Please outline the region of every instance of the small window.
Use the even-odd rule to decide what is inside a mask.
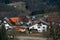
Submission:
[[[39,26],[38,28],[40,28]]]
[[[43,28],[45,28],[44,26]]]

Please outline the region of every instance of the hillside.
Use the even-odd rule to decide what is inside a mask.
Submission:
[[[38,10],[36,11],[43,10],[46,12],[51,12],[58,11],[59,13],[60,9],[60,1],[59,3],[60,0],[12,0],[12,2],[21,2],[25,3],[26,9],[32,12]]]
[[[15,16],[17,16],[24,13],[30,14],[28,13],[33,14],[35,15],[36,14],[45,14],[43,13],[51,14],[55,12],[60,13],[60,1],[59,3],[60,0],[4,0],[2,1],[0,0],[0,17],[4,16],[2,15],[6,16],[10,15]]]
[[[0,1],[0,2],[5,3],[9,4],[8,3],[21,2],[25,3],[27,9],[31,11],[40,10],[47,10],[45,9],[49,10],[54,9],[59,9],[60,7],[60,0],[2,0],[4,1]]]
[[[29,14],[29,12],[30,11],[26,10],[25,5],[22,5],[25,3],[19,2],[14,2],[16,3],[5,4],[1,4],[0,7],[0,18],[8,17],[9,19],[9,17],[20,16],[21,14],[25,14],[25,13]],[[15,6],[16,6],[16,7],[15,8]]]
[[[17,16],[21,13],[20,12],[17,8],[16,10],[13,6],[5,5],[7,4],[3,4],[1,5],[0,6],[0,18],[3,17],[8,17]],[[19,13],[19,14],[18,15],[18,13]]]

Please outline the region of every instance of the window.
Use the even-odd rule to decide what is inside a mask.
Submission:
[[[40,27],[41,26],[37,27],[40,28]]]
[[[44,26],[43,28],[45,28]]]

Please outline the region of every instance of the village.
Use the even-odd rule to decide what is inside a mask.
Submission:
[[[26,15],[23,15],[22,18],[21,17],[13,17],[9,19],[7,17],[4,18],[4,24],[5,24],[5,27],[8,30],[9,28],[15,28],[17,26],[16,30],[17,29],[17,31],[21,31],[21,32],[24,32],[26,29],[29,29],[30,30],[30,29],[37,29],[36,31],[38,30],[38,31],[40,30],[40,32],[43,32],[43,30],[45,31],[47,31],[47,25],[50,25],[49,24],[41,19],[38,19],[35,16],[32,16],[32,18],[30,18],[28,15],[26,16]],[[40,26],[44,26],[40,28]],[[43,28],[45,28],[44,30]],[[12,26],[15,26],[15,27]],[[21,27],[21,28],[18,27]],[[22,29],[21,29],[22,28]],[[39,29],[39,30],[38,29]]]
[[[0,40],[60,40],[60,4],[59,0],[0,0]]]
[[[60,28],[60,16],[50,16],[50,15],[45,15],[46,14],[42,15],[42,14],[39,14],[39,15],[32,15],[32,16],[29,15],[28,14],[21,14],[20,16],[10,17],[9,19],[8,17],[5,17],[2,20],[0,20],[0,24],[2,24],[3,23],[4,26],[5,27],[9,39],[14,39],[14,38],[17,38],[22,40],[27,39],[27,40],[30,39],[30,36],[32,40],[34,39],[34,40],[40,40],[40,39],[43,40],[43,39],[46,38],[45,40],[52,40],[52,38],[54,39],[59,39],[59,36],[60,34],[59,34],[60,33],[59,30],[60,30],[59,28]],[[0,29],[1,29],[2,25],[0,25]],[[45,37],[41,39],[40,37]],[[39,37],[36,39],[35,37]],[[32,37],[34,37],[33,39]],[[25,36],[27,36],[25,37]],[[51,37],[53,37],[51,38]],[[3,21],[3,22],[2,22]],[[19,37],[18,36],[19,36]],[[21,38],[20,38],[21,37]],[[56,38],[57,37],[57,38]],[[50,38],[51,38],[51,39]]]
[[[11,17],[11,18],[6,17],[3,19],[3,23],[4,23],[6,31],[7,30],[8,36],[11,36],[13,37],[18,35],[20,35],[20,36],[34,36],[35,37],[36,36],[36,37],[48,37],[50,34],[51,31],[49,31],[52,27],[55,28],[55,33],[58,26],[59,27],[60,26],[59,20],[60,21],[60,17],[55,17],[55,16],[48,16],[48,15],[46,15],[42,17],[40,15],[39,18],[37,16],[29,16],[29,15],[22,14],[21,16],[18,17]],[[54,26],[57,26],[57,27],[54,27]],[[43,35],[45,35],[43,36]],[[1,22],[1,21],[0,21]],[[53,25],[53,26],[52,26]]]
[[[55,16],[50,17],[50,15],[48,18],[48,15],[41,18],[40,16],[39,20],[36,16],[29,17],[31,16],[26,15],[22,15],[22,17],[13,17],[9,18],[5,17],[4,20],[4,22],[6,30],[8,30],[10,28],[21,27],[22,29],[17,29],[17,31],[22,31],[22,32],[26,31],[24,29],[30,29],[28,30],[32,29],[36,29],[40,32],[42,32],[47,31],[47,27],[50,26],[50,22],[52,22],[52,24],[56,24],[53,22],[57,22],[58,23],[59,22],[59,17],[53,17]],[[58,25],[60,25],[59,23]],[[57,21],[57,20],[58,20],[58,21]],[[23,30],[24,30],[24,31],[23,31]]]

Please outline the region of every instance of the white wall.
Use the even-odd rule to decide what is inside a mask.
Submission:
[[[47,25],[43,25],[43,23],[41,26],[37,26],[39,25],[37,24],[34,25],[29,27],[29,29],[37,29],[39,33],[40,32],[43,32],[43,30],[47,31]],[[41,28],[38,28],[39,27]]]

